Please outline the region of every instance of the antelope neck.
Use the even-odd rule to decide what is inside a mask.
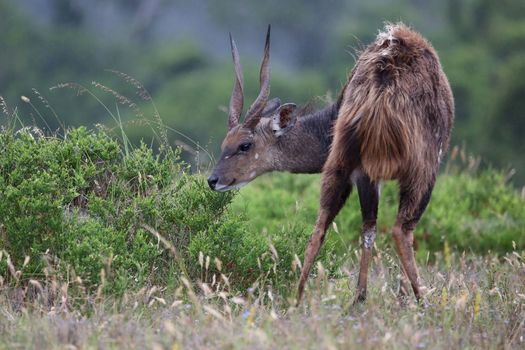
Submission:
[[[321,173],[324,164],[328,156],[333,136],[332,129],[334,123],[337,118],[338,108],[336,103],[325,108],[312,113],[297,116],[297,121],[295,126],[288,132],[280,137],[275,146],[277,149],[275,153],[274,164],[275,170],[296,173]]]

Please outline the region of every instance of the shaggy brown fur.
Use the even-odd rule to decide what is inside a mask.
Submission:
[[[453,115],[453,98],[448,82],[441,68],[437,55],[431,45],[417,33],[402,25],[388,25],[372,44],[360,55],[343,95],[343,102],[335,129],[334,155],[338,155],[336,162],[344,162],[348,154],[339,154],[340,145],[350,138],[354,128],[360,143],[361,164],[364,170],[373,181],[392,179],[398,179],[417,188],[416,192],[425,192],[423,186],[428,183],[435,174],[438,168],[440,153],[447,150]]]

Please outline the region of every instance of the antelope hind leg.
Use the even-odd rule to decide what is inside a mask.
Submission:
[[[337,169],[325,168],[322,181],[320,205],[318,216],[314,230],[310,237],[308,245],[305,251],[303,265],[298,286],[297,299],[297,306],[300,302],[303,295],[305,286],[309,273],[314,261],[317,256],[325,238],[326,230],[340,210],[351,192],[352,186],[349,173]]]

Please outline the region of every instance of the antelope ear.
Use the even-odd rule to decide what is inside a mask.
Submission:
[[[267,102],[267,103],[261,114],[262,118],[269,117],[271,117],[277,110],[281,105],[281,102],[279,98],[274,98]]]
[[[275,135],[279,137],[284,134],[291,129],[294,125],[296,121],[296,117],[294,114],[294,112],[297,107],[294,103],[287,103],[279,107],[279,112],[272,116],[272,129]]]

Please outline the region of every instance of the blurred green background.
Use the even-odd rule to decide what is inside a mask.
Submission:
[[[157,120],[154,107],[140,96],[134,86],[107,69],[124,72],[142,82],[152,96],[161,119],[170,129],[168,136],[170,143],[188,144],[186,158],[198,158],[205,163],[208,159],[196,150],[196,145],[176,132],[183,133],[215,155],[227,128],[225,108],[229,100],[233,76],[228,40],[229,30],[234,34],[239,48],[245,75],[246,100],[249,105],[258,92],[258,67],[267,23],[272,23],[272,96],[278,96],[285,102],[321,104],[337,95],[355,61],[357,51],[372,40],[385,21],[404,21],[432,41],[439,54],[456,96],[456,120],[452,144],[462,146],[469,152],[481,156],[484,165],[516,170],[513,182],[520,186],[525,184],[525,17],[525,0],[402,0],[398,1],[376,0],[358,1],[338,0],[244,1],[90,0],[0,0],[0,95],[7,101],[1,123],[15,110],[25,125],[34,124],[54,132],[62,123],[68,126],[104,124],[111,128],[121,119],[128,135],[134,142],[154,140],[151,128],[146,126],[144,120]],[[53,85],[74,81],[89,90],[79,94],[79,90],[64,88],[49,90]],[[108,112],[89,92],[108,106]],[[21,101],[21,96],[27,96],[33,105]]]

